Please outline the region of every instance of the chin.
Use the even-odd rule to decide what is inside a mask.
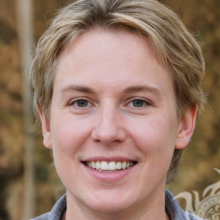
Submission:
[[[112,200],[104,199],[104,202],[103,200],[95,201],[91,204],[89,204],[90,208],[91,208],[95,211],[100,212],[104,214],[117,214],[126,211],[130,206],[129,202],[127,201],[118,200],[116,199]]]
[[[91,208],[92,210],[103,213],[104,214],[116,214],[127,210],[132,204],[132,199],[127,192],[124,196],[121,192],[109,190],[104,190],[100,193],[94,194],[90,196],[87,194],[86,202],[87,206]],[[133,199],[134,201],[134,196]]]

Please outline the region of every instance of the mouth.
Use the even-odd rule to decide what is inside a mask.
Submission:
[[[109,161],[111,162],[103,161],[83,161],[82,163],[94,170],[99,171],[97,172],[110,173],[119,172],[129,168],[135,165],[138,162],[132,161]]]

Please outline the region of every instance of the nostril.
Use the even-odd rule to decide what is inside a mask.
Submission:
[[[108,126],[108,129],[102,128],[101,127],[99,128],[94,129],[91,135],[92,140],[96,142],[100,142],[104,144],[105,145],[109,145],[113,143],[120,143],[125,141],[126,139],[126,133],[120,128],[109,128]]]

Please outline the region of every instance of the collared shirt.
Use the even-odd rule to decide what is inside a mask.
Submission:
[[[166,189],[165,204],[165,209],[167,213],[170,218],[170,220],[205,220],[193,214],[187,212],[183,210],[182,209],[179,205],[177,201],[171,192]],[[62,218],[63,213],[66,211],[66,195],[63,195],[56,203],[52,209],[51,212],[46,213],[40,216],[33,219],[31,220],[61,220]]]

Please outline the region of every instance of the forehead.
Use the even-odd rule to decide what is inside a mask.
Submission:
[[[61,54],[58,61],[58,65],[56,73],[55,82],[59,82],[59,86],[62,87],[69,83],[93,85],[91,84],[96,83],[103,82],[103,88],[107,88],[106,84],[109,88],[110,85],[131,86],[137,85],[141,83],[146,84],[150,83],[152,87],[157,87],[159,83],[162,90],[166,90],[168,86],[172,86],[171,78],[169,73],[165,67],[161,64],[149,48],[147,39],[139,35],[122,31],[112,32],[110,31],[90,30],[79,37]]]

